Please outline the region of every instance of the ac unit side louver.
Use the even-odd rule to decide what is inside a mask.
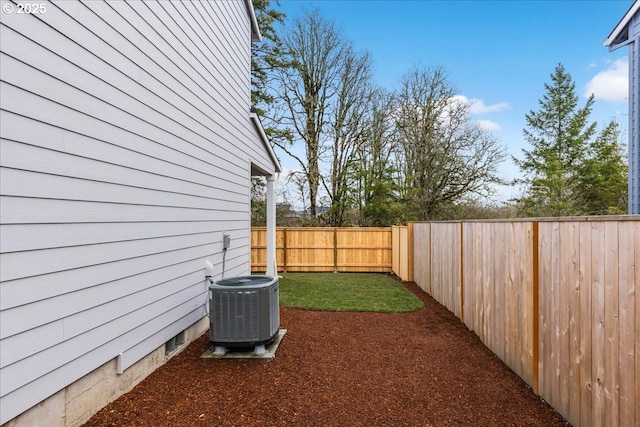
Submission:
[[[257,276],[241,276],[217,281],[209,286],[210,330],[210,340],[213,345],[229,348],[237,348],[257,346],[269,344],[278,335],[279,323],[279,286],[277,277]]]

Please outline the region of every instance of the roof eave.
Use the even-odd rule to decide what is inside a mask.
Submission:
[[[626,28],[633,17],[637,13],[640,8],[640,1],[635,0],[632,5],[627,12],[620,21],[604,42],[604,46],[609,47],[612,51],[624,45],[627,43],[615,43],[616,40]]]
[[[265,147],[272,161],[275,168],[275,172],[278,173],[282,172],[282,168],[273,148],[265,132],[260,120],[258,116],[255,112],[251,112],[250,117],[255,127],[258,132]]]
[[[245,0],[245,4],[247,8],[249,15],[251,23],[251,40],[254,42],[258,42],[262,40],[262,36],[259,27],[255,13],[255,10],[253,6],[252,0]]]

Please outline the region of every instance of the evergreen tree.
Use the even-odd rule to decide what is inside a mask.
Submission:
[[[253,3],[257,21],[263,40],[252,44],[251,67],[251,99],[253,107],[261,117],[264,112],[262,108],[267,106],[273,102],[273,97],[269,92],[268,87],[269,81],[275,69],[286,67],[287,63],[283,61],[284,56],[281,47],[281,41],[276,30],[276,25],[284,22],[285,15],[271,7],[271,0],[254,0]]]
[[[618,142],[619,133],[617,123],[611,121],[590,146],[588,156],[579,169],[579,180],[580,206],[584,209],[583,213],[589,215],[623,214],[627,213],[628,179],[628,167],[623,155],[622,149]]]
[[[593,96],[589,97],[582,108],[578,108],[578,96],[575,89],[575,83],[560,63],[551,76],[551,84],[545,84],[546,93],[539,102],[540,111],[530,111],[526,116],[527,128],[524,129],[524,136],[531,146],[530,150],[523,149],[524,159],[513,159],[525,176],[521,182],[527,183],[527,194],[520,200],[524,215],[537,216],[558,216],[580,214],[579,203],[579,169],[596,130],[596,122],[588,123],[594,100]]]

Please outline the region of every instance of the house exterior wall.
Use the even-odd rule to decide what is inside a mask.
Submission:
[[[628,162],[629,170],[628,197],[628,214],[640,214],[640,2],[634,1],[627,12],[619,22],[604,43],[612,52],[622,47],[629,47],[629,90],[628,95],[629,117]]]
[[[629,214],[640,214],[640,14],[636,13],[630,22],[629,27],[629,39],[634,41],[629,46],[629,145],[628,149],[629,159]]]
[[[82,425],[107,404],[130,390],[169,359],[186,348],[187,344],[202,335],[208,328],[208,319],[204,318],[194,324],[185,331],[185,343],[172,354],[168,356],[164,345],[157,348],[130,367],[122,374],[118,374],[117,360],[113,359],[97,368],[53,395],[40,402],[36,405],[8,422],[3,427],[41,426],[52,427],[76,427]]]
[[[217,279],[222,272],[222,233],[231,234],[232,244],[226,256],[226,276],[248,274],[250,255],[250,178],[252,166],[271,174],[276,167],[249,117],[251,19],[245,1],[169,2],[46,1],[44,14],[1,13],[0,33],[1,52],[0,239],[0,425],[8,421],[115,359],[120,373],[204,317],[208,285],[204,277],[205,260],[213,263]]]

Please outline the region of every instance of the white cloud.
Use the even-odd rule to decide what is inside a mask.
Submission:
[[[450,98],[450,102],[455,105],[457,103],[465,104],[469,104],[469,101],[467,97],[463,95],[456,95]]]
[[[497,113],[502,112],[511,108],[510,104],[503,102],[490,105],[485,104],[484,100],[475,98],[470,99],[463,95],[457,95],[451,98],[452,104],[459,103],[469,105],[469,112],[473,115],[480,115],[490,113]],[[501,127],[495,122],[490,120],[483,119],[474,121],[482,129],[493,132],[501,130]]]
[[[510,109],[510,104],[503,102],[495,104],[490,105],[486,105],[482,99],[478,99],[474,98],[470,99],[463,95],[457,95],[452,98],[453,100],[465,103],[469,105],[469,112],[472,114],[482,114],[500,112]]]
[[[628,61],[625,59],[618,59],[606,70],[602,71],[594,76],[587,84],[585,89],[584,96],[587,97],[594,93],[595,98],[615,102],[626,101],[628,96],[628,86],[629,82],[628,75]]]
[[[479,99],[471,99],[470,102],[471,110],[470,108],[471,113],[476,114],[480,114],[497,112],[501,112],[509,109],[510,107],[509,103],[503,102],[491,105],[485,105],[483,100]]]
[[[490,120],[477,120],[476,122],[479,126],[481,128],[488,131],[497,131],[501,129],[499,125],[496,123]]]

